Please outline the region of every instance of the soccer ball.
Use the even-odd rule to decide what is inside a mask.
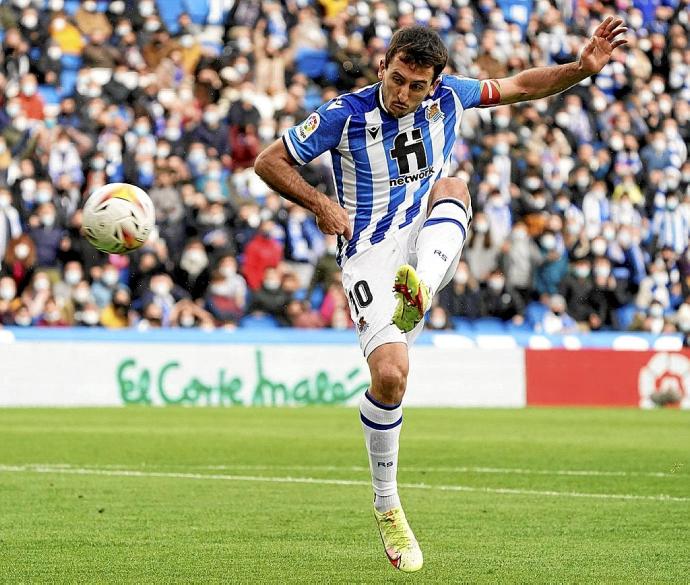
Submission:
[[[87,200],[83,208],[82,229],[83,236],[96,248],[106,253],[123,254],[129,253],[141,247],[146,241],[155,224],[155,211],[152,201],[145,191],[133,185],[124,183],[111,183],[96,189]]]

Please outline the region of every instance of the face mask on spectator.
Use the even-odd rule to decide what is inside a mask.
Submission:
[[[90,298],[90,293],[88,289],[84,288],[79,288],[74,290],[73,297],[74,301],[80,304],[86,303]]]
[[[115,31],[118,36],[123,37],[131,33],[132,30],[130,26],[126,24],[121,24],[117,26],[116,31]]]
[[[650,316],[654,318],[659,318],[663,317],[664,310],[662,306],[663,305],[657,304],[659,303],[655,303],[650,306],[649,311]]]
[[[163,159],[167,158],[170,154],[171,151],[169,146],[159,146],[156,151],[156,156],[159,158],[163,158]]]
[[[509,150],[509,145],[505,142],[499,142],[495,145],[494,150],[497,155],[503,156],[508,154]]]
[[[18,259],[23,260],[27,258],[30,252],[30,249],[28,245],[24,243],[19,243],[15,248],[15,255]]]
[[[117,283],[119,279],[119,275],[117,271],[111,270],[107,270],[103,272],[101,279],[106,286],[111,287]]]
[[[664,93],[665,85],[663,81],[657,79],[651,82],[650,82],[649,86],[651,90],[654,94],[660,95],[660,94]]]
[[[156,20],[154,19],[150,19],[152,20],[147,20],[144,25],[144,30],[148,32],[153,32],[157,31],[160,27],[160,23]]]
[[[574,267],[574,273],[576,277],[581,278],[586,278],[590,275],[590,270],[589,266],[588,266],[579,265]]]
[[[139,12],[142,16],[146,17],[151,16],[154,12],[155,7],[153,2],[148,1],[139,2]]]
[[[36,27],[38,23],[38,19],[37,15],[29,13],[23,16],[21,20],[21,24],[28,29],[32,29]]]
[[[7,195],[0,195],[0,209],[8,208],[11,204],[11,196]]]
[[[652,274],[652,279],[656,285],[662,287],[667,285],[669,280],[667,272],[663,271],[658,271]]]
[[[494,187],[498,187],[500,183],[500,176],[495,173],[491,173],[486,176],[486,181],[490,186]]]
[[[55,215],[53,214],[45,214],[39,217],[42,224],[46,227],[52,227],[55,223]]]
[[[64,30],[65,26],[66,26],[66,22],[64,18],[56,18],[52,21],[52,25],[54,29],[54,30],[59,31],[57,32]]]
[[[206,265],[208,258],[205,252],[198,248],[189,249],[183,253],[182,260],[186,263],[194,265]]]
[[[27,315],[18,315],[14,317],[14,321],[15,325],[23,327],[27,327],[31,325],[32,321],[31,317]]]
[[[610,268],[607,266],[596,266],[594,269],[594,273],[596,277],[601,278],[608,278],[610,274]]]
[[[280,287],[280,281],[277,279],[269,278],[264,280],[263,285],[267,290],[274,291],[279,289]]]
[[[196,149],[189,152],[188,161],[194,165],[198,165],[206,160],[206,155],[204,151],[200,149]]]
[[[36,278],[38,279],[34,280],[33,286],[34,290],[39,291],[43,291],[47,290],[50,286],[50,281],[46,278]]]
[[[446,327],[447,323],[446,318],[442,315],[438,316],[430,317],[429,323],[432,328],[437,329],[442,329]]]
[[[218,123],[219,117],[217,113],[213,112],[205,112],[203,116],[203,119],[206,124],[211,127],[215,127]]]
[[[62,51],[59,46],[52,46],[47,49],[47,54],[50,59],[56,61],[60,59],[62,55]]]
[[[568,126],[570,121],[570,117],[568,113],[566,112],[559,112],[555,115],[555,119],[556,125],[557,125],[561,127],[566,127]]]
[[[674,197],[668,197],[666,201],[666,208],[670,211],[674,211],[678,206],[678,199]]]
[[[76,285],[82,279],[82,274],[80,270],[70,270],[65,272],[64,279],[66,283],[72,286]]]
[[[125,2],[121,0],[115,0],[110,2],[108,6],[108,10],[113,14],[119,15],[124,13],[125,7]]]
[[[591,245],[592,253],[597,256],[602,256],[606,253],[607,245],[606,241],[602,239],[595,239]]]
[[[194,39],[192,35],[186,34],[188,35],[183,35],[179,40],[182,47],[184,48],[188,48],[192,47],[194,43]]]
[[[181,136],[181,129],[174,127],[167,127],[164,132],[164,136],[167,140],[171,142],[175,142],[179,140]]]
[[[235,266],[231,265],[225,265],[221,267],[220,266],[219,271],[224,277],[229,278],[237,274],[237,270]]]
[[[154,294],[158,296],[165,296],[169,294],[171,289],[170,285],[165,282],[157,282],[151,285],[151,289]]]
[[[479,221],[474,224],[474,230],[478,233],[483,234],[487,232],[488,232],[489,226],[487,222],[485,221]]]
[[[499,292],[503,289],[505,282],[504,278],[500,277],[493,276],[488,279],[488,284],[489,288],[495,292]]]
[[[223,282],[217,282],[210,285],[210,290],[213,295],[222,296],[229,296],[230,292],[230,288],[228,284]]]
[[[465,270],[458,270],[453,277],[454,283],[463,285],[467,283],[468,281],[469,275],[467,271]]]
[[[503,129],[508,127],[510,122],[510,118],[506,116],[497,116],[495,119],[495,124],[497,128],[499,128]]]
[[[664,152],[663,151],[665,147],[665,141],[662,139],[657,139],[653,140],[652,145],[653,149],[658,153]]]
[[[546,234],[541,237],[540,241],[543,248],[549,251],[554,249],[556,245],[556,240],[554,234]]]
[[[602,234],[604,238],[608,241],[612,241],[614,240],[616,235],[616,229],[610,226],[608,226],[603,229]]]
[[[12,300],[16,295],[16,291],[15,287],[11,286],[2,286],[0,289],[0,299],[7,301]]]
[[[99,315],[97,311],[93,310],[86,310],[81,313],[81,321],[87,325],[93,326],[99,324]]]
[[[618,241],[619,245],[625,249],[629,248],[632,243],[632,235],[628,232],[621,232],[618,236]]]
[[[95,12],[96,8],[97,8],[97,4],[95,1],[91,0],[85,0],[82,4],[83,8],[88,12]]]
[[[150,132],[150,128],[148,124],[144,123],[137,123],[134,128],[135,133],[139,136],[145,136],[149,134]]]
[[[50,10],[54,12],[58,12],[62,10],[64,7],[64,0],[50,0],[49,4]]]
[[[196,321],[194,316],[186,313],[180,316],[179,321],[179,326],[186,328],[194,327]]]
[[[535,191],[541,186],[541,182],[539,178],[535,177],[529,177],[525,179],[525,187],[530,191]]]
[[[6,106],[6,112],[10,118],[14,118],[19,115],[21,111],[21,105],[15,102],[16,103],[11,103]]]
[[[28,127],[28,122],[25,116],[21,116],[14,118],[13,124],[15,128],[16,129],[21,132],[24,132]]]
[[[624,141],[622,137],[618,136],[615,136],[611,138],[610,143],[611,149],[617,152],[622,150],[624,146]]]

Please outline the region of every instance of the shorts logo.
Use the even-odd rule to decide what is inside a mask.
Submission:
[[[320,118],[319,114],[315,112],[308,117],[297,129],[297,136],[300,142],[304,142],[308,137],[316,131],[319,126],[320,122]]]
[[[368,329],[369,325],[364,318],[365,317],[360,317],[357,326],[359,333],[362,334]]]
[[[426,109],[425,114],[426,119],[431,122],[435,122],[441,120],[446,116],[441,110],[438,100],[429,105]]]

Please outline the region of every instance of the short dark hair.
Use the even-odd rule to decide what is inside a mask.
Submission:
[[[401,28],[392,37],[386,53],[384,63],[387,68],[397,54],[400,60],[409,65],[428,67],[433,67],[434,72],[433,83],[445,67],[448,59],[448,52],[438,34],[432,29],[418,25]]]

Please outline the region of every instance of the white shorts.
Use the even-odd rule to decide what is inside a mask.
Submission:
[[[399,342],[411,345],[424,328],[424,321],[420,322],[411,332],[403,333],[391,321],[396,304],[393,288],[397,269],[405,263],[417,267],[416,242],[420,230],[427,216],[423,212],[412,224],[396,231],[392,230],[384,240],[347,259],[343,267],[342,276],[343,287],[348,298],[352,320],[358,335],[360,346],[366,358],[378,347],[384,344]],[[439,290],[449,282],[456,270],[460,255],[458,254],[444,278]]]

